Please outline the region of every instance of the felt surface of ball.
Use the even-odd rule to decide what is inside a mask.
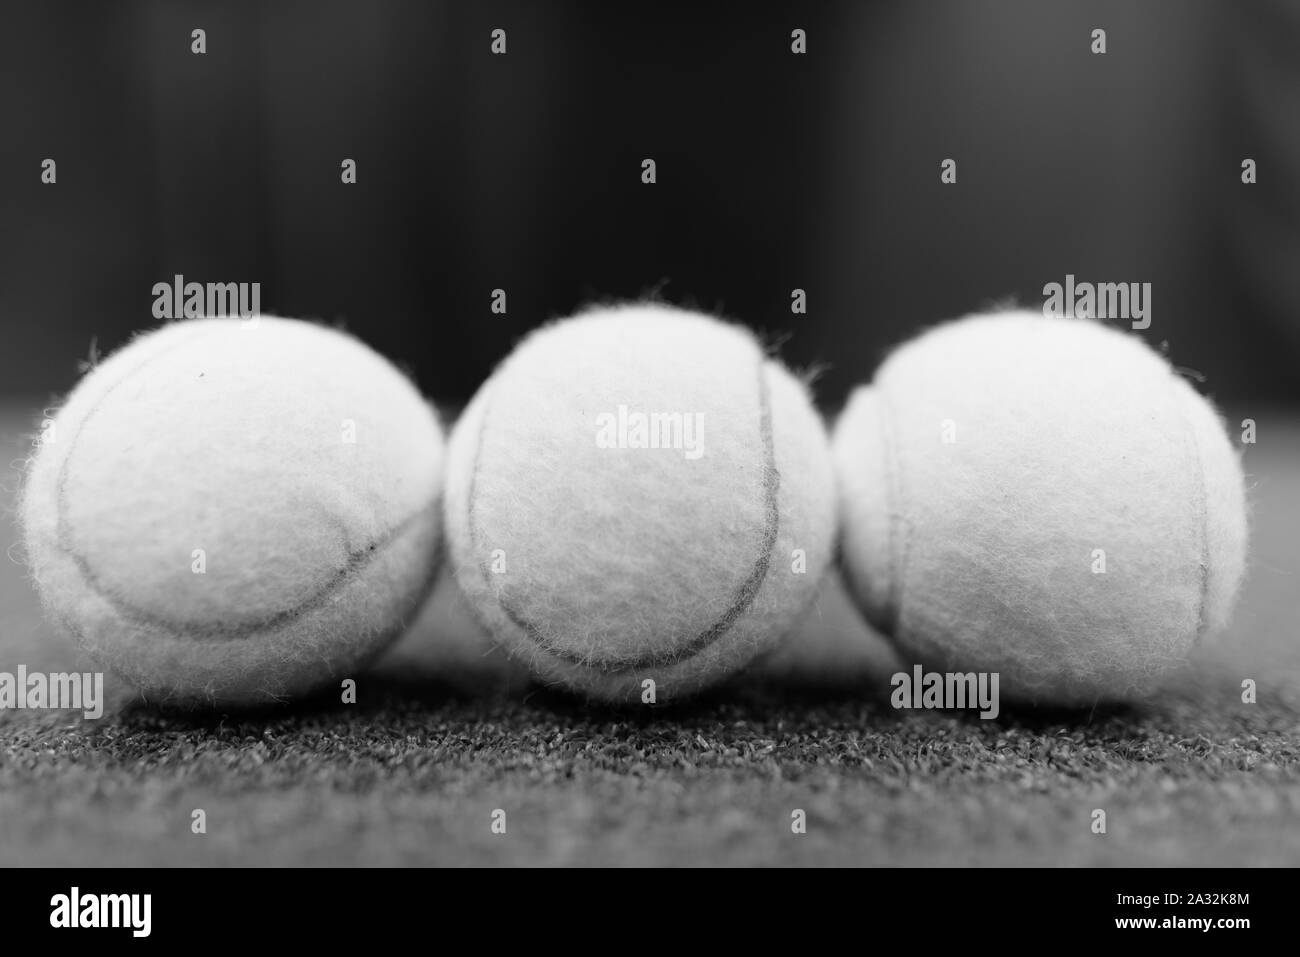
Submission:
[[[398,632],[432,585],[439,537],[444,444],[438,419],[411,383],[384,359],[345,333],[307,322],[261,316],[253,319],[197,319],[174,322],[135,339],[85,375],[43,433],[29,466],[19,508],[28,562],[48,613],[81,640],[92,656],[157,701],[181,704],[238,705],[270,703],[349,676]]]
[[[1247,527],[1241,463],[1214,408],[1141,339],[1089,320],[1053,318],[1025,312],[975,316],[935,328],[894,351],[869,385],[856,391],[836,425],[833,442],[841,493],[842,559],[849,584],[871,622],[893,640],[906,661],[941,671],[1000,673],[1001,694],[1009,698],[1069,705],[1144,695],[1181,664],[1199,641],[1224,627],[1246,567]]]
[[[491,634],[545,680],[611,701],[640,702],[649,679],[659,702],[693,692],[733,672],[781,639],[811,602],[833,551],[834,477],[825,430],[802,383],[765,353],[750,332],[705,316],[657,305],[600,308],[536,331],[513,352],[482,387],[453,430],[449,445],[446,509],[449,560],[472,609]]]

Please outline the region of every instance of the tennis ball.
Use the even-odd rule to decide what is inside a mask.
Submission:
[[[75,635],[97,661],[160,701],[178,704],[243,705],[275,701],[349,675],[396,634],[432,584],[439,533],[443,438],[436,417],[411,383],[385,360],[347,334],[302,321],[258,317],[178,321],[138,337],[83,377],[38,441],[21,496],[20,513],[29,565],[48,613]]]
[[[1225,626],[1243,575],[1248,538],[1241,464],[1214,409],[1141,340],[1091,321],[1018,313],[975,316],[937,327],[893,352],[869,386],[857,389],[836,425],[833,444],[841,494],[842,558],[848,582],[868,617],[912,661],[940,671],[998,671],[1003,696],[1066,706],[1146,694],[1181,663],[1200,640]]]
[[[834,477],[825,430],[802,383],[766,354],[749,331],[710,318],[658,304],[596,309],[533,332],[478,391],[453,431],[448,450],[446,521],[450,561],[468,603],[492,635],[544,679],[607,701],[660,701],[689,694],[735,671],[783,637],[810,602],[830,561],[834,535]]]

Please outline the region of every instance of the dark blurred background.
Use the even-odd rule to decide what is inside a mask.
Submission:
[[[339,321],[412,371],[427,394],[450,404],[464,401],[524,331],[593,300],[646,294],[740,318],[779,342],[793,365],[826,365],[819,397],[832,410],[892,344],[923,326],[1011,296],[1038,308],[1043,284],[1065,279],[1153,283],[1151,341],[1206,377],[1205,389],[1226,402],[1300,397],[1300,3],[1290,2],[988,2],[743,4],[321,2],[214,4],[170,3],[11,3],[0,17],[0,391],[45,397],[68,390],[93,342],[102,354],[151,324],[152,286],[179,273],[196,282],[261,282],[264,311]],[[58,161],[58,185],[40,184],[43,158]],[[1241,184],[1241,160],[1259,162],[1259,184]],[[808,291],[808,314],[791,315],[792,288]],[[957,159],[958,184],[940,184],[940,162]],[[358,185],[339,182],[343,158],[357,160]],[[491,55],[492,29],[507,30],[507,55]],[[508,315],[491,313],[491,290],[507,290]],[[642,185],[640,162],[656,159],[658,184]],[[190,53],[193,28],[207,30],[207,54]],[[792,29],[807,31],[807,55],[790,52]],[[1090,52],[1092,29],[1106,29],[1107,54]]]

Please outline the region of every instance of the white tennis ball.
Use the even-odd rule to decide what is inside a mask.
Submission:
[[[835,428],[834,449],[841,492],[842,558],[848,580],[868,617],[911,661],[942,671],[1000,672],[1000,691],[1009,698],[1070,705],[1144,695],[1180,664],[1199,640],[1225,626],[1243,575],[1248,537],[1240,461],[1214,409],[1141,340],[1085,319],[1049,319],[1027,312],[972,317],[935,328],[895,351],[869,386],[857,390]]]
[[[307,322],[257,316],[253,319],[182,320],[138,337],[84,377],[47,429],[30,464],[20,506],[29,565],[48,612],[78,638],[95,658],[155,699],[182,704],[242,705],[278,700],[349,675],[395,636],[433,582],[439,533],[443,437],[436,417],[411,383],[389,363],[349,335]]]
[[[655,304],[595,310],[532,333],[481,388],[453,431],[449,446],[446,515],[449,552],[458,581],[487,630],[545,679],[612,701],[657,701],[688,694],[733,672],[786,634],[813,597],[831,556],[834,536],[834,477],[825,430],[802,383],[765,354],[750,332],[707,317]]]

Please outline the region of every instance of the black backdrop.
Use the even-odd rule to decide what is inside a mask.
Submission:
[[[49,395],[68,389],[93,339],[102,352],[151,322],[152,285],[180,273],[195,281],[260,281],[265,310],[339,321],[413,371],[427,394],[460,403],[526,329],[596,299],[658,292],[669,301],[723,311],[764,331],[795,365],[825,364],[820,399],[832,409],[893,343],[919,327],[1012,295],[1036,307],[1045,282],[1079,279],[1153,282],[1153,326],[1144,334],[1225,400],[1300,396],[1300,6],[1292,2],[975,2],[644,5],[612,2],[387,3],[33,3],[7,6],[0,31],[0,323],[0,391]],[[1260,162],[1260,184],[1241,185],[1240,160]],[[809,314],[791,315],[790,290],[807,289]],[[58,160],[58,185],[39,183],[43,158]],[[358,185],[340,184],[342,158],[358,161]],[[958,184],[940,184],[939,162],[958,160]],[[808,54],[790,53],[790,30],[807,30]],[[490,313],[490,291],[507,290],[508,315]],[[507,55],[490,54],[490,31],[507,30]],[[659,183],[641,184],[640,161],[656,159]],[[189,52],[193,28],[207,30],[207,54]],[[1107,30],[1108,53],[1090,53],[1090,32]]]

